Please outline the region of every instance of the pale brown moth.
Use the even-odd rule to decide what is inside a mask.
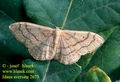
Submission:
[[[50,60],[55,59],[59,61],[64,64],[72,64],[78,61],[82,55],[93,52],[99,47],[103,44],[104,40],[101,36],[95,33],[87,31],[78,31],[66,30],[62,30],[58,28],[54,29],[49,27],[35,24],[24,22],[18,22],[10,25],[9,27],[12,31],[18,41],[22,42],[27,47],[29,52],[34,59],[39,60]]]

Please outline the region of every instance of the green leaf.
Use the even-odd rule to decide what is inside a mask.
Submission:
[[[34,81],[35,82],[75,82],[76,77],[80,74],[81,68],[81,67],[76,66],[78,65],[65,65],[61,64],[56,61],[43,61],[45,62],[40,61],[36,61],[28,59],[29,60],[25,60],[24,59],[23,64],[29,65],[33,64],[34,68],[32,69],[35,71],[35,75],[39,75],[39,78],[37,79],[32,80],[29,82],[33,81],[32,82]]]
[[[90,69],[85,77],[85,82],[111,82],[110,78],[108,77],[106,73],[99,68],[95,66]]]
[[[85,30],[99,32],[103,31],[104,29],[108,29],[111,28],[107,26],[113,26],[119,23],[120,23],[120,9],[119,11],[120,5],[119,6],[120,0],[104,0],[106,1],[98,0],[63,0],[43,0],[24,0],[24,6],[26,10],[27,15],[32,21],[36,23],[45,25],[52,26],[64,27],[66,29],[83,30]]]
[[[1,54],[0,52],[1,57],[3,54],[5,57],[5,54],[10,54],[11,54],[11,55],[8,56],[11,56],[13,54],[10,53],[14,53],[13,52],[17,54],[21,54],[22,57],[22,54],[24,58],[25,56],[28,57],[26,55],[28,54],[26,48],[21,44],[17,41],[16,40],[14,36],[12,34],[9,29],[9,25],[14,22],[15,22],[12,18],[2,11],[0,11],[0,46]],[[23,51],[23,52],[20,51],[24,50]]]
[[[0,10],[1,10],[7,14],[12,18],[17,21],[23,20],[25,17],[25,16],[22,4],[22,0],[1,0],[0,3]]]
[[[120,65],[119,67],[111,72],[109,76],[110,76],[113,82],[120,79]]]
[[[83,71],[87,66],[89,63],[91,59],[94,54],[94,53],[91,54],[86,54],[86,55],[81,57],[81,58],[77,63],[81,66],[82,66]]]

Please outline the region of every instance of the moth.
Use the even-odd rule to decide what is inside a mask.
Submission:
[[[10,29],[15,36],[17,40],[24,44],[27,47],[30,54],[34,59],[39,60],[50,60],[54,59],[59,61],[64,64],[72,64],[78,61],[82,55],[93,52],[99,47],[103,44],[104,40],[101,36],[96,33],[87,31],[81,31],[63,30],[59,29],[58,27],[54,29],[46,26],[39,25],[26,22],[16,22],[18,23],[14,23],[9,26]]]

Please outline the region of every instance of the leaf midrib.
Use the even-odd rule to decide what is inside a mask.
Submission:
[[[45,71],[42,81],[43,82],[45,82],[46,76],[49,69],[50,63],[50,62],[49,60]]]
[[[63,22],[61,29],[63,29],[66,23],[69,13],[71,9],[71,7],[73,3],[74,0],[71,0],[69,5],[64,19]]]
[[[14,21],[16,21],[14,19],[4,12],[5,11],[0,10],[0,14],[1,13],[6,16],[10,19]]]

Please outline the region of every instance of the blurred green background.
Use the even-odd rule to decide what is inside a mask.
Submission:
[[[113,82],[120,80],[120,0],[1,0],[0,3],[0,56],[1,74],[2,76],[2,64],[33,64],[34,66],[35,74],[39,75],[40,79],[21,79],[3,80],[1,76],[1,82],[5,81],[8,82],[22,82],[20,81],[29,82],[110,82],[110,78]],[[19,43],[12,34],[10,30],[9,29],[9,25],[15,22],[25,21],[34,23],[42,25],[50,26],[51,28],[55,26],[61,27],[65,18],[67,14],[68,13],[67,19],[65,23],[64,29],[76,30],[81,31],[90,31],[95,32],[101,35],[105,40],[104,44],[94,53],[94,55],[90,54],[83,56],[82,57],[76,64],[70,65],[64,65],[55,60],[49,61],[37,61],[32,58],[23,44]],[[19,68],[20,70],[24,68]],[[93,67],[93,66],[97,66],[98,67]],[[68,10],[69,7],[69,12]],[[8,69],[10,68],[5,68]],[[27,74],[22,74],[25,75]]]

